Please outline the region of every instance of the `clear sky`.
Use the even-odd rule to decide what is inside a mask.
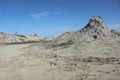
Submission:
[[[109,29],[115,29],[119,31],[120,31],[120,0],[0,0],[0,32],[4,32],[12,34],[13,33],[18,32],[22,34],[32,34],[37,33],[44,37],[55,37],[59,35],[64,32],[68,31],[81,29],[83,27],[88,23],[89,19],[93,17],[94,16],[101,16],[104,20]]]

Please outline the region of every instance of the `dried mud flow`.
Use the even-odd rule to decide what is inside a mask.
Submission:
[[[42,38],[42,39],[35,35],[36,36],[27,36],[18,34],[10,35],[4,34],[6,33],[0,33],[0,44],[0,80],[120,80],[120,39],[119,32],[114,30],[109,30],[100,16],[96,16],[92,18],[91,18],[86,26],[80,30],[69,32],[64,33],[57,38],[54,39],[50,38]],[[22,40],[18,38],[22,38],[23,42]],[[4,38],[5,36],[6,35],[6,38]]]

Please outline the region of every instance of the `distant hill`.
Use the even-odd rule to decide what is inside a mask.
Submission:
[[[25,42],[36,41],[40,41],[41,38],[35,34],[36,35],[24,35],[16,33],[14,34],[9,34],[2,32],[0,32],[0,43],[14,43]]]

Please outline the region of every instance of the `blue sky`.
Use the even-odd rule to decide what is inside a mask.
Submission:
[[[18,32],[22,34],[32,34],[37,33],[44,37],[55,37],[59,35],[64,32],[68,31],[81,29],[83,27],[88,23],[89,19],[93,17],[94,16],[101,16],[104,20],[109,29],[115,29],[119,31],[120,31],[120,0],[0,0],[0,32],[4,32],[12,34],[13,33]]]

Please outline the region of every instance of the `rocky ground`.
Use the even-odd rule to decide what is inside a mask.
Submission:
[[[101,52],[100,53],[95,50],[96,52],[94,53],[84,53],[79,51],[75,49],[73,44],[68,45],[62,45],[55,47],[53,47],[47,46],[51,44],[50,42],[46,43],[45,41],[45,43],[41,42],[43,43],[26,44],[14,45],[10,45],[0,46],[0,56],[1,54],[0,61],[1,59],[0,66],[0,79],[3,80],[47,80],[119,80],[120,78],[119,73],[120,75],[120,56],[119,51],[120,53],[120,47],[118,47],[118,49],[109,50],[109,48],[107,52],[105,52],[107,49]],[[117,45],[116,46],[120,45],[120,43]],[[115,46],[110,46],[113,47]]]
[[[8,44],[0,44],[0,80],[120,80],[120,39],[119,32],[112,30],[113,31],[108,30],[103,21],[101,17],[95,17],[91,19],[90,19],[89,23],[82,29],[77,31],[64,33],[62,35],[55,39],[48,39],[50,38],[43,39],[39,39],[39,42],[19,44],[20,43],[14,44],[16,43]]]

